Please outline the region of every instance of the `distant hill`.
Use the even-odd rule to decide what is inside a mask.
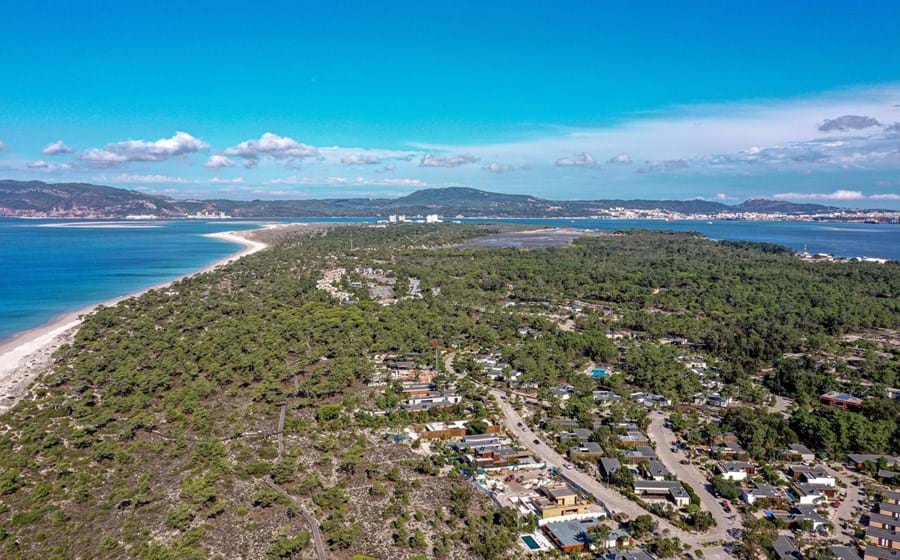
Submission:
[[[103,216],[118,216],[130,214],[155,214],[163,216],[175,216],[183,214],[182,210],[169,199],[144,194],[139,192],[111,187],[80,183],[68,183],[50,184],[39,181],[28,182],[4,180],[0,182],[0,216],[92,217]]]
[[[121,218],[130,215],[151,214],[166,218],[176,218],[203,211],[220,211],[236,217],[349,217],[386,216],[390,214],[420,215],[434,213],[450,217],[587,217],[602,213],[612,208],[639,210],[660,210],[690,214],[712,214],[731,211],[747,212],[807,214],[832,210],[836,208],[814,204],[798,204],[786,201],[755,199],[733,206],[705,200],[581,200],[555,201],[527,195],[495,193],[467,187],[424,189],[396,199],[364,199],[358,198],[303,200],[263,200],[239,201],[222,199],[200,200],[181,200],[111,187],[80,183],[51,184],[38,181],[0,180],[0,216],[34,217]]]
[[[823,212],[838,210],[836,207],[814,204],[799,204],[780,200],[758,199],[750,199],[736,206],[735,208],[745,212],[778,213],[776,212],[804,214]]]

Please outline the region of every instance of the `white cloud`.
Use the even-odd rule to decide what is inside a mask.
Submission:
[[[836,190],[830,193],[802,193],[792,192],[774,194],[773,198],[785,200],[821,200],[844,201],[875,200],[900,200],[900,194],[888,193],[880,193],[867,195],[862,192],[857,190]]]
[[[428,154],[422,156],[419,162],[419,167],[429,167],[452,168],[478,162],[480,158],[468,153],[444,156]]]
[[[43,150],[41,154],[48,155],[69,154],[74,153],[74,150],[65,144],[62,140],[57,141],[47,144]]]
[[[317,177],[297,176],[291,176],[282,178],[272,179],[268,183],[274,185],[303,185],[307,186],[322,185],[351,185],[384,186],[423,187],[429,186],[426,182],[418,179],[410,178],[384,178],[372,179],[359,176],[355,177],[334,176],[322,178]]]
[[[860,131],[819,131],[819,125],[837,115],[863,115],[880,123],[892,123],[898,120],[897,108],[893,106],[900,95],[900,85],[893,84],[879,87],[853,89],[782,101],[767,100],[677,107],[628,119],[607,127],[589,129],[557,128],[548,133],[525,140],[486,144],[453,145],[443,144],[417,144],[422,149],[469,153],[477,157],[505,160],[523,160],[546,166],[558,161],[562,167],[589,167],[597,164],[592,154],[627,154],[635,161],[665,162],[681,160],[689,163],[693,173],[735,173],[734,166],[744,165],[742,173],[754,173],[754,168],[745,165],[763,163],[772,168],[793,168],[813,162],[844,167],[846,162],[830,160],[834,152],[852,149],[860,153],[890,151],[884,142],[891,141],[896,152],[896,138],[889,135],[900,133],[900,128],[868,127]],[[850,146],[835,146],[830,141],[848,141]],[[615,173],[626,173],[625,168]]]
[[[607,165],[629,165],[633,163],[631,156],[626,153],[620,153],[607,160]]]
[[[209,157],[205,165],[205,167],[212,169],[227,168],[235,166],[235,164],[232,160],[227,157],[222,155],[217,154]]]
[[[184,178],[161,174],[130,174],[122,173],[114,176],[103,176],[95,177],[95,180],[103,182],[122,183],[164,184],[175,183],[190,183],[190,181]]]
[[[492,173],[499,174],[509,172],[515,169],[512,165],[494,162],[492,162],[487,165],[483,167],[483,169]]]
[[[284,160],[298,166],[302,159],[319,157],[319,150],[315,147],[301,143],[292,138],[275,134],[267,131],[257,140],[247,140],[227,149],[223,152],[225,156],[238,157],[244,159],[244,167],[251,169],[255,167],[260,159],[266,157],[275,160]]]
[[[587,167],[591,168],[599,166],[591,153],[586,152],[582,152],[573,156],[560,158],[555,161],[555,166],[560,167]]]
[[[27,167],[31,169],[43,169],[51,171],[66,170],[73,168],[70,163],[64,163],[48,162],[44,160],[35,160],[27,164]]]
[[[179,157],[186,157],[195,152],[208,149],[209,145],[203,141],[187,133],[179,131],[169,138],[165,138],[154,141],[132,140],[108,144],[102,148],[93,148],[80,153],[79,159],[98,165],[107,166],[135,161],[150,162],[157,162]]]
[[[348,154],[340,158],[341,163],[345,165],[376,165],[381,163],[382,159],[378,156],[371,154]]]
[[[214,177],[210,179],[191,179],[175,176],[163,174],[136,174],[120,173],[120,174],[108,176],[104,175],[93,177],[93,181],[126,184],[190,184],[194,185],[211,184],[241,184],[245,182],[244,178],[240,177],[236,178],[224,178]]]

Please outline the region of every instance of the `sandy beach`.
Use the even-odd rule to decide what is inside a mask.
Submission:
[[[150,290],[168,286],[184,278],[210,271],[227,264],[247,255],[255,253],[267,247],[267,243],[251,238],[247,234],[283,226],[287,224],[269,224],[260,229],[215,233],[206,235],[242,245],[239,251],[200,270],[173,280],[149,287],[140,291],[94,305],[66,314],[43,326],[23,332],[0,345],[0,414],[4,413],[24,395],[36,378],[46,371],[52,363],[52,355],[59,346],[72,340],[84,316],[88,314],[100,305],[111,306],[125,299],[140,295]]]

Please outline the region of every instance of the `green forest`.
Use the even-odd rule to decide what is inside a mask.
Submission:
[[[261,252],[210,273],[195,276],[89,315],[72,343],[59,350],[54,367],[0,422],[0,556],[13,559],[136,558],[152,560],[244,557],[283,558],[310,546],[304,513],[317,517],[329,547],[342,558],[388,550],[397,558],[500,558],[509,553],[518,532],[515,516],[490,504],[443,464],[431,463],[380,436],[421,419],[451,417],[453,411],[414,417],[397,409],[397,394],[371,388],[376,355],[445,352],[464,348],[497,349],[542,392],[564,382],[576,386],[576,396],[566,405],[574,416],[592,405],[582,398],[597,386],[578,369],[591,362],[615,364],[626,375],[603,382],[613,391],[646,390],[686,402],[701,386],[660,338],[677,336],[715,363],[725,387],[748,387],[797,400],[788,419],[748,405],[731,411],[722,419],[756,457],[796,440],[837,456],[856,451],[900,453],[900,406],[880,394],[898,379],[898,354],[870,349],[862,367],[848,368],[840,358],[850,350],[840,337],[855,331],[900,328],[900,264],[803,263],[781,247],[705,240],[697,235],[638,231],[584,237],[567,247],[546,249],[458,249],[454,244],[493,230],[485,226],[448,224],[440,226],[337,227],[325,233],[293,233]],[[399,278],[419,278],[423,295],[384,306],[363,297],[342,305],[315,286],[325,269],[387,267]],[[832,355],[842,376],[869,399],[859,413],[826,409],[815,400],[820,392],[840,386],[830,368],[795,356]],[[563,330],[528,302],[567,307],[577,300],[585,307],[572,330]],[[475,386],[462,386],[469,415],[489,416],[491,403]],[[628,330],[635,339],[623,350],[606,334]],[[286,410],[283,453],[274,437],[282,405]],[[536,335],[522,337],[521,327],[531,328]]]

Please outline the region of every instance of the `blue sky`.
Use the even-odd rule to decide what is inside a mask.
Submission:
[[[733,202],[760,196],[861,206],[900,207],[900,125],[899,2],[758,2],[739,6],[729,2],[340,2],[266,2],[254,7],[222,0],[215,2],[111,2],[4,3],[0,31],[0,177],[102,183],[182,197],[285,198],[401,195],[420,188],[462,185],[555,198],[705,198]]]

